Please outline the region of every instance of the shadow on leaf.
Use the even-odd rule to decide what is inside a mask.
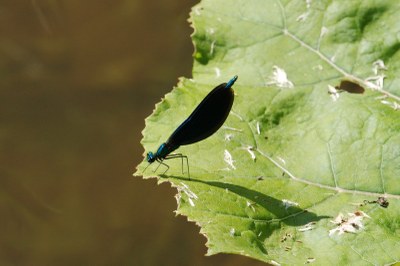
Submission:
[[[286,206],[283,201],[254,190],[238,185],[216,181],[208,181],[190,178],[190,182],[194,182],[206,184],[206,185],[223,189],[236,194],[241,197],[246,199],[255,207],[259,207],[264,208],[267,212],[271,214],[272,218],[268,218],[264,219],[259,217],[256,218],[252,217],[244,217],[253,220],[253,226],[245,233],[248,234],[250,230],[253,234],[253,240],[257,239],[258,241],[262,241],[271,235],[274,230],[281,229],[285,225],[295,227],[299,227],[316,222],[322,219],[333,218],[330,216],[318,216],[317,214],[308,211],[297,206]],[[174,179],[189,181],[188,179],[180,177],[173,176]],[[245,232],[235,232],[242,235]],[[264,249],[262,249],[265,254]]]

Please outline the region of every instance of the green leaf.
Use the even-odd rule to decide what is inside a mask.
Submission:
[[[195,46],[193,79],[181,79],[177,87],[158,104],[153,114],[147,118],[142,143],[146,151],[155,151],[191,112],[212,88],[238,74],[239,78],[234,87],[236,96],[231,114],[221,129],[208,139],[191,145],[180,147],[178,151],[189,157],[190,175],[182,174],[182,160],[168,160],[169,169],[164,176],[165,166],[151,165],[144,172],[147,162],[140,163],[136,174],[146,177],[157,176],[161,182],[169,181],[178,189],[178,213],[197,223],[206,237],[209,255],[221,252],[240,254],[274,264],[298,265],[308,263],[319,265],[383,265],[400,261],[400,84],[399,1],[373,1],[365,0],[353,1],[203,0],[190,14],[195,31],[192,37]],[[381,195],[390,203],[387,208],[382,207],[377,201]],[[342,80],[350,84],[351,89],[339,90]],[[364,88],[364,93],[353,93],[351,88]]]

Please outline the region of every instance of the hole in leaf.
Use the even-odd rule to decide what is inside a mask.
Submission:
[[[348,80],[342,80],[340,84],[340,85],[335,87],[336,89],[342,91],[346,91],[350,93],[359,94],[360,94],[364,93],[365,89],[363,87],[356,83]]]

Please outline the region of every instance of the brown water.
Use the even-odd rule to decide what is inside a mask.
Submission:
[[[155,1],[121,0],[106,1],[50,0],[0,1],[0,244],[0,265],[257,265],[261,263],[240,256],[224,255],[205,257],[205,238],[199,234],[199,228],[182,217],[175,217],[173,211],[176,207],[175,190],[166,185],[157,186],[154,180],[146,181],[131,176],[136,164],[142,160],[143,149],[139,143],[145,117],[151,113],[155,103],[175,85],[179,76],[190,77],[193,51],[190,35],[192,30],[186,20],[191,7],[196,1]]]

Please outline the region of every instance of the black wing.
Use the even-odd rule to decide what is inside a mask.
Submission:
[[[209,137],[219,129],[225,121],[231,109],[234,98],[234,93],[232,87],[227,87],[227,83],[222,83],[211,91],[196,108],[192,113],[172,134],[167,141],[167,143],[176,149],[181,145],[185,145],[197,142]]]

